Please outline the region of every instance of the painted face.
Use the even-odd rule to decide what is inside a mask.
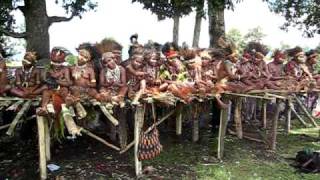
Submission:
[[[120,64],[122,60],[121,55],[121,51],[114,51],[112,52],[115,58],[117,64]]]
[[[22,59],[22,64],[24,68],[31,68],[33,66],[31,62],[29,60],[25,59],[23,61]]]
[[[152,66],[156,66],[157,64],[157,54],[156,53],[152,53],[148,59],[148,63]]]
[[[89,52],[85,50],[80,50],[79,52],[78,61],[78,65],[83,65],[90,61],[91,59]]]
[[[230,61],[233,61],[231,62],[236,63],[238,60],[238,55],[235,53],[234,53],[230,55],[229,56]]]
[[[102,61],[104,67],[111,69],[115,69],[116,68],[116,64],[114,58],[110,57],[106,57],[108,58],[104,58]]]
[[[300,54],[296,57],[298,62],[302,64],[306,62],[306,56],[304,54]]]
[[[132,62],[133,67],[136,69],[141,68],[143,65],[143,56],[135,56]]]
[[[62,51],[58,49],[55,49],[51,51],[50,57],[51,61],[59,63],[61,63],[65,61],[65,58],[66,54]]]
[[[277,54],[275,57],[275,61],[282,64],[283,62],[284,64],[284,62],[286,58],[287,57],[283,54]]]
[[[308,61],[310,64],[317,64],[318,56],[317,54],[313,54],[309,56]]]

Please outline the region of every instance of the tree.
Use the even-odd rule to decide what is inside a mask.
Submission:
[[[232,41],[233,42],[234,42],[237,47],[240,53],[241,52],[242,52],[246,45],[245,39],[244,38],[240,31],[238,29],[232,28],[234,29],[230,29],[226,34],[226,37]]]
[[[170,18],[174,20],[173,35],[173,43],[174,41],[177,45],[178,44],[179,38],[179,20],[182,16],[187,15],[191,12],[192,12],[192,7],[194,7],[194,0],[132,0],[132,3],[138,2],[142,4],[143,4],[143,8],[149,10],[153,13],[156,14],[159,20],[163,20],[167,18]]]
[[[301,30],[303,30],[305,35],[309,37],[313,37],[314,34],[320,34],[320,0],[267,0],[265,1],[269,4],[269,8],[275,13],[283,15],[285,17],[286,21],[281,28],[288,31],[288,27],[292,26],[297,27]]]
[[[210,47],[214,47],[216,46],[218,41],[221,36],[225,36],[225,30],[224,11],[225,9],[229,9],[233,10],[236,3],[239,3],[243,0],[207,0],[208,6],[208,11],[209,27]]]
[[[49,56],[49,49],[50,41],[48,29],[53,23],[69,21],[75,17],[81,17],[83,13],[96,8],[97,3],[92,0],[55,0],[56,4],[62,6],[65,10],[68,17],[52,16],[48,16],[47,13],[46,0],[1,0],[0,9],[0,36],[5,35],[10,36],[16,38],[22,38],[26,39],[28,51],[36,51],[41,58],[45,58]],[[20,10],[24,16],[25,21],[26,32],[19,32],[15,31],[15,18],[12,12],[16,10]]]
[[[266,34],[263,33],[263,29],[259,26],[248,30],[248,33],[244,36],[245,40],[245,41],[249,42],[253,41],[254,42],[261,42],[264,37],[266,37]]]
[[[195,22],[194,31],[192,47],[196,47],[195,48],[199,47],[199,43],[201,28],[202,18],[206,17],[205,16],[204,6],[205,0],[196,0],[196,13]]]

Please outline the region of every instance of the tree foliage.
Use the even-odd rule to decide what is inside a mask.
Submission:
[[[142,4],[143,4],[143,8],[151,11],[152,13],[156,14],[159,20],[162,20],[166,18],[174,18],[172,17],[177,16],[181,17],[190,13],[195,4],[194,5],[195,0],[132,0],[132,3],[138,2]]]
[[[243,36],[239,30],[235,28],[231,29],[226,33],[227,40],[228,39],[229,39],[233,42],[234,42],[237,47],[237,50],[238,48],[239,52],[242,52],[243,51],[246,45],[246,44],[245,40]]]
[[[288,31],[288,27],[292,26],[294,27],[298,27],[299,29],[304,31],[304,35],[308,36],[309,37],[313,37],[315,33],[316,34],[320,34],[320,0],[267,0],[270,9],[274,12],[282,15],[285,17],[286,21],[281,28]]]
[[[259,26],[248,30],[247,34],[245,34],[244,38],[246,42],[251,42],[249,41],[257,42],[261,42],[264,37],[266,37],[266,34],[263,33],[263,31],[262,27]]]
[[[204,0],[132,0],[133,3],[138,2],[142,4],[143,4],[143,8],[149,10],[153,13],[157,15],[159,20],[162,20],[166,18],[172,18],[175,16],[177,16],[181,17],[190,13],[195,9],[198,11],[202,11],[203,18],[205,16],[206,12],[204,8],[203,1]],[[243,0],[207,0],[207,1],[211,6],[209,7],[216,8],[229,8],[233,9],[235,3],[241,2]]]
[[[15,32],[16,26],[16,20],[13,13],[16,10],[20,10],[23,14],[27,11],[33,10],[27,5],[30,3],[36,3],[39,1],[46,1],[44,0],[1,0],[0,9],[0,36],[4,34],[10,36],[18,38],[23,38],[27,35],[23,32]],[[48,17],[50,23],[68,21],[77,16],[81,18],[81,15],[87,11],[95,9],[97,5],[97,2],[90,0],[55,0],[55,3],[65,9],[66,14],[70,17],[62,17],[54,16]]]

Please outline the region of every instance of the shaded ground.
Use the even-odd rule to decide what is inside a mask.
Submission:
[[[316,149],[320,149],[320,143],[317,130],[313,129],[307,131],[301,130],[295,131],[289,137],[280,133],[279,137],[277,153],[266,151],[264,145],[245,140],[239,140],[233,136],[228,135],[225,142],[225,156],[223,161],[220,161],[215,158],[216,152],[216,135],[212,135],[211,131],[202,131],[200,143],[191,144],[189,134],[182,138],[175,138],[167,133],[163,133],[162,142],[164,149],[160,156],[153,160],[144,162],[143,166],[152,173],[141,178],[142,179],[222,179],[298,179],[319,179],[320,174],[307,174],[298,172],[294,167],[290,166],[294,161],[289,158],[294,158],[296,152],[307,147]],[[134,168],[133,155],[131,151],[121,156],[116,152],[93,140],[86,137],[82,137],[74,141],[70,140],[66,140],[63,144],[57,144],[52,152],[53,159],[49,162],[60,166],[60,170],[53,172],[49,172],[49,179],[135,179],[134,172]],[[37,142],[33,140],[25,142],[11,140],[1,135],[0,146],[0,180],[5,179],[37,179],[38,175],[38,163]],[[301,133],[315,135],[313,136],[301,135]]]

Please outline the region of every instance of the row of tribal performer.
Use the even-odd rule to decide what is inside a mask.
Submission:
[[[0,95],[9,94],[23,98],[27,98],[42,95],[41,109],[38,114],[46,114],[49,101],[58,96],[70,107],[84,98],[95,99],[101,102],[111,102],[121,104],[127,96],[133,104],[138,104],[141,97],[148,95],[154,95],[163,92],[169,92],[186,103],[192,100],[193,95],[203,96],[216,94],[218,102],[223,108],[224,104],[220,101],[219,95],[225,91],[244,93],[251,90],[272,89],[283,89],[295,91],[307,88],[314,88],[320,85],[320,76],[314,73],[314,67],[317,62],[317,52],[312,50],[306,53],[299,47],[284,51],[276,50],[273,54],[273,61],[267,64],[265,60],[266,49],[261,43],[249,43],[242,56],[239,56],[233,43],[221,38],[218,47],[214,49],[179,49],[174,43],[167,43],[160,49],[152,46],[145,47],[139,44],[133,45],[130,50],[130,59],[121,62],[121,47],[109,47],[107,51],[101,53],[101,58],[94,61],[92,48],[85,47],[78,49],[77,63],[73,66],[65,66],[69,52],[63,48],[53,48],[50,55],[50,68],[46,71],[45,76],[41,76],[41,71],[35,66],[37,59],[35,52],[27,52],[22,62],[23,66],[16,70],[15,83],[11,85],[7,83],[5,62],[1,56],[0,72],[1,76]]]

